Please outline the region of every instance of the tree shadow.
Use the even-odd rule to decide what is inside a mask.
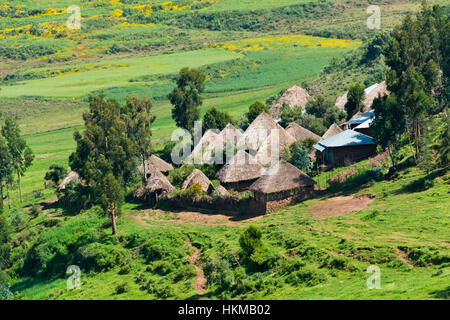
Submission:
[[[448,170],[448,168],[443,168],[434,171],[425,176],[415,180],[411,182],[396,190],[392,191],[393,194],[411,193],[422,192],[428,190],[434,186],[434,180],[438,177],[444,176]]]
[[[435,298],[440,299],[446,299],[446,300],[450,298],[450,286],[447,286],[445,289],[432,291],[430,294],[431,295]]]

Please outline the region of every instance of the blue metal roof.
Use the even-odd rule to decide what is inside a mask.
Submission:
[[[368,120],[374,117],[375,117],[375,115],[374,111],[370,111],[363,114],[359,117],[355,119],[351,120],[348,121],[343,124],[359,124],[363,123]]]
[[[357,132],[353,130],[346,130],[329,138],[321,141],[317,144],[313,146],[313,147],[321,152],[327,148],[350,146],[365,145],[371,145],[375,144],[373,139],[370,137],[361,133]]]

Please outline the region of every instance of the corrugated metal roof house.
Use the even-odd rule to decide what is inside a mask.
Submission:
[[[346,129],[352,129],[361,124],[365,122],[370,119],[373,119],[375,116],[375,112],[372,110],[361,115],[342,124],[342,126]]]
[[[313,146],[317,151],[317,158],[319,162],[328,166],[336,166],[347,165],[353,162],[355,162],[371,156],[376,153],[376,145],[373,139],[368,136],[353,130],[346,130],[320,142]]]

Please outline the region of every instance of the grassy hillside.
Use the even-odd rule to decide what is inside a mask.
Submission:
[[[222,216],[146,209],[130,203],[126,206],[119,224],[120,236],[110,238],[108,221],[98,216],[98,210],[94,208],[76,216],[67,216],[62,208],[47,206],[38,218],[32,219],[20,211],[15,212],[27,221],[26,226],[15,235],[15,242],[31,241],[23,262],[30,277],[22,278],[13,287],[26,299],[151,299],[160,298],[199,299],[194,283],[196,274],[187,259],[194,253],[190,243],[201,250],[200,267],[204,270],[209,283],[204,298],[291,299],[448,299],[450,250],[446,231],[450,222],[447,212],[449,175],[443,170],[427,175],[413,168],[403,171],[397,179],[378,182],[363,179],[359,185],[343,185],[340,192],[326,194],[266,216],[241,221]],[[263,229],[263,240],[267,253],[246,269],[240,268],[235,259],[239,251],[238,237],[241,230],[252,223]],[[336,216],[324,213],[332,198],[340,197],[343,207],[353,201],[349,196],[370,198],[368,205],[353,204],[355,212],[346,212]],[[63,267],[71,263],[84,265],[81,290],[67,291]],[[367,290],[366,281],[369,276],[365,271],[370,264],[381,268],[381,289]],[[110,261],[107,252],[103,253],[105,261],[84,260],[82,253],[88,246],[93,250],[112,250],[120,261]],[[219,280],[221,276],[230,278],[230,283]]]

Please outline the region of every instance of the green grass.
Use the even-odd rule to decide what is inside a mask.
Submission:
[[[375,201],[362,211],[337,217],[324,217],[318,220],[313,218],[310,208],[336,194],[328,194],[278,211],[253,222],[262,228],[264,244],[274,248],[283,261],[289,261],[289,251],[301,243],[300,248],[315,248],[323,254],[333,252],[340,255],[348,266],[353,266],[351,270],[322,267],[318,269],[326,275],[326,281],[310,287],[292,285],[285,282],[287,276],[280,275],[275,269],[268,272],[247,271],[250,278],[258,276],[265,282],[275,281],[276,285],[262,290],[252,289],[241,298],[250,299],[441,299],[447,296],[450,277],[448,265],[409,266],[395,255],[395,247],[421,247],[434,248],[442,255],[449,255],[447,231],[450,223],[446,210],[449,202],[447,181],[435,177],[432,188],[412,193],[404,191],[404,187],[425,176],[423,172],[413,168],[406,170],[397,180],[372,183],[358,188],[358,193],[375,195]],[[151,278],[153,274],[144,272],[148,263],[139,255],[132,259],[132,273],[122,275],[119,266],[107,272],[82,274],[82,290],[68,291],[64,280],[59,277],[51,280],[25,278],[17,282],[13,288],[19,291],[24,297],[32,299],[151,299],[158,298],[137,286],[136,279],[143,272]],[[201,244],[202,253],[205,257],[219,253],[224,244],[232,251],[238,252],[238,232],[251,223],[244,220],[239,226],[218,226],[187,223],[168,217],[155,221],[150,221],[145,226],[128,217],[132,214],[137,214],[140,210],[138,205],[127,204],[118,226],[122,238],[138,231],[145,237],[163,231],[183,238],[188,237]],[[164,281],[169,281],[175,292],[175,299],[197,298],[192,279],[180,282],[171,282],[169,275]],[[369,290],[365,284],[369,276],[366,272],[367,267],[374,264],[381,268],[381,289]],[[127,282],[129,290],[120,296],[115,293],[116,286]],[[93,214],[93,210],[68,219],[73,222]],[[205,298],[218,298],[213,285],[207,291]],[[304,257],[310,266],[319,266],[321,261]],[[109,233],[107,227],[100,232]]]
[[[102,70],[89,71],[65,75],[58,77],[44,79],[25,81],[23,85],[7,86],[1,87],[1,95],[6,97],[29,96],[60,97],[77,97],[85,95],[91,91],[104,89],[113,87],[130,86],[129,80],[134,77],[146,75],[160,75],[176,73],[184,66],[197,67],[207,64],[239,58],[239,55],[219,49],[207,49],[203,50],[167,55],[119,59],[110,61],[106,60],[96,64],[100,66],[107,66],[111,64],[112,66]]]

